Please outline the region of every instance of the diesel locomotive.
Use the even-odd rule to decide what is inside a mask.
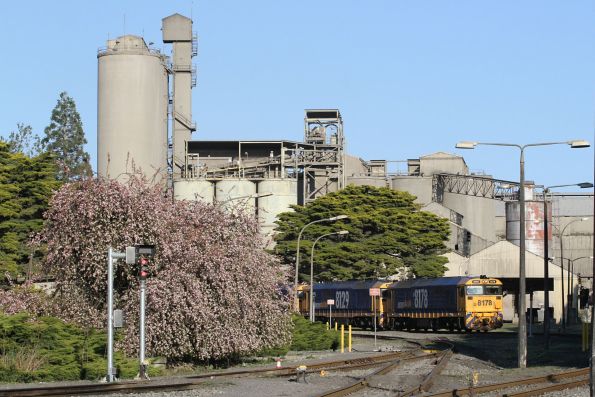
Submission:
[[[390,282],[379,280],[320,283],[314,284],[314,313],[316,321],[328,321],[331,314],[334,322],[364,328],[374,328],[374,320],[378,329],[409,330],[436,330],[443,329],[465,331],[488,331],[501,327],[503,322],[502,307],[502,282],[496,278],[481,277],[458,277],[420,278],[394,282]],[[309,317],[310,285],[300,285],[298,288],[299,310],[302,315]],[[369,296],[372,289],[379,296]]]

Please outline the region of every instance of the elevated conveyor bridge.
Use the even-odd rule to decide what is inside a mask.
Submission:
[[[486,176],[439,173],[433,175],[432,188],[432,201],[439,203],[443,202],[444,193],[453,193],[506,201],[517,201],[519,194],[519,183],[510,181],[495,179]]]

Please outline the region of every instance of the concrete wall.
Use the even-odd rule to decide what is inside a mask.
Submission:
[[[365,165],[364,161],[360,158],[352,155],[344,154],[345,164],[345,168],[344,172],[346,177],[357,176],[368,176],[368,169]]]
[[[427,177],[407,176],[395,176],[392,180],[392,189],[399,191],[405,191],[417,197],[415,201],[423,206],[432,202],[432,182],[433,178],[431,176]]]
[[[445,173],[466,175],[469,171],[463,157],[451,154],[449,153],[440,152],[420,157],[420,172],[422,176],[428,176],[437,173]]]
[[[360,177],[351,177],[347,176],[346,179],[346,184],[348,185],[352,184],[357,186],[361,186],[366,185],[378,187],[386,187],[391,188],[391,182],[389,178],[383,177],[371,177],[373,176],[367,177],[364,176]]]
[[[442,204],[447,207],[463,215],[463,227],[485,240],[492,241],[496,241],[496,235],[494,226],[495,210],[494,200],[481,197],[470,196],[453,193],[449,193],[445,192]]]
[[[579,258],[583,258],[574,261],[574,265],[575,273],[580,273],[584,276],[592,276],[592,269],[590,257],[593,255],[593,218],[589,216],[587,221],[581,221],[582,217],[561,217],[554,218],[553,227],[553,242],[550,250],[550,254],[554,259],[554,263],[561,264],[560,232],[564,229],[563,240],[563,245],[564,267],[568,266],[568,259],[573,260]]]

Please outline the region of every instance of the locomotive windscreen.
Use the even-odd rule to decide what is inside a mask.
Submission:
[[[502,287],[500,286],[487,285],[483,286],[484,285],[474,285],[466,287],[466,291],[467,295],[502,295]]]

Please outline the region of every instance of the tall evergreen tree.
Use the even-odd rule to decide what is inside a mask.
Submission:
[[[305,206],[293,206],[295,211],[279,214],[275,252],[287,264],[295,263],[297,240],[299,232],[303,226],[313,221],[323,219],[342,214],[348,215],[349,219],[333,223],[323,222],[314,224],[304,230],[300,246],[300,279],[308,281],[310,271],[310,255],[313,242],[318,236],[344,229],[350,232],[340,241],[333,236],[320,240],[315,247],[314,269],[317,281],[381,278],[394,275],[402,268],[418,277],[434,277],[443,275],[447,259],[439,255],[446,252],[445,242],[449,234],[448,221],[428,212],[420,211],[414,197],[408,193],[369,186],[349,186],[342,190],[319,198]]]
[[[13,277],[24,274],[30,261],[32,252],[28,243],[32,233],[39,231],[43,224],[43,214],[48,207],[48,202],[54,190],[58,189],[60,184],[57,179],[57,169],[55,161],[51,154],[46,152],[34,157],[29,157],[21,153],[13,153],[8,143],[0,141],[0,280],[6,275]]]
[[[59,179],[65,181],[77,180],[93,175],[89,161],[89,154],[85,152],[83,145],[87,143],[84,133],[82,122],[74,101],[66,92],[61,92],[56,106],[52,112],[50,125],[44,129],[45,135],[41,142],[43,150],[52,153],[59,163]]]

